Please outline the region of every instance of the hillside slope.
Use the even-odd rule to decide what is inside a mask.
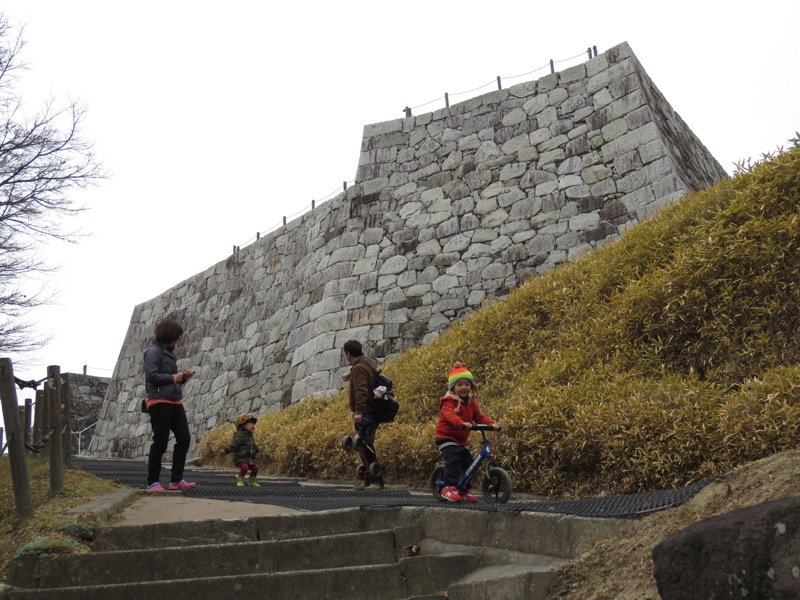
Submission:
[[[501,302],[485,307],[423,347],[405,352],[386,366],[403,405],[398,421],[380,430],[377,449],[390,479],[420,485],[440,458],[432,442],[439,396],[444,392],[446,372],[456,360],[465,363],[481,382],[481,408],[506,426],[493,445],[498,461],[511,473],[516,490],[558,497],[629,492],[677,487],[795,447],[800,439],[796,424],[800,418],[798,355],[800,252],[800,148],[794,139],[791,147],[710,188],[692,195],[633,228],[621,239],[525,284]],[[354,456],[335,450],[351,426],[343,393],[302,403],[260,419],[256,431],[266,468],[282,474],[338,478],[351,476]],[[212,463],[231,433],[228,425],[205,438],[200,457]]]
[[[667,536],[701,520],[737,509],[784,497],[800,495],[800,451],[792,450],[750,463],[718,477],[682,506],[653,514],[634,522],[629,530],[616,539],[598,544],[579,559],[571,562],[559,569],[558,576],[547,600],[658,600],[659,596],[653,575],[652,550]]]

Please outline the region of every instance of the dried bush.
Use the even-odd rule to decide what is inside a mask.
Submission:
[[[791,148],[769,157],[712,188],[690,195],[633,228],[619,240],[527,282],[504,299],[455,324],[426,346],[407,351],[385,365],[402,405],[396,422],[380,429],[376,445],[389,477],[425,487],[430,470],[440,459],[433,443],[439,396],[444,392],[447,372],[456,360],[463,362],[481,382],[481,409],[505,426],[493,439],[495,457],[511,472],[516,490],[554,496],[625,492],[681,486],[798,445],[800,409],[797,330],[800,323],[800,148],[794,139]],[[351,477],[356,456],[340,450],[341,437],[352,431],[345,393],[311,400],[260,418],[256,433],[272,472],[299,476]]]

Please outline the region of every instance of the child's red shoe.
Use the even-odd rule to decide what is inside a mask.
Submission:
[[[462,500],[462,498],[455,486],[450,486],[442,489],[442,497],[448,501],[457,502]]]
[[[469,503],[476,503],[478,502],[478,498],[474,495],[467,493],[461,498],[466,502]]]

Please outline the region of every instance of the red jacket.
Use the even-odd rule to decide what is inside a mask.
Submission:
[[[440,415],[435,434],[436,438],[451,440],[461,445],[467,446],[470,429],[462,429],[461,425],[465,423],[479,423],[494,426],[494,422],[481,412],[477,402],[477,398],[473,396],[463,400],[449,390],[445,395],[439,399],[440,409]]]

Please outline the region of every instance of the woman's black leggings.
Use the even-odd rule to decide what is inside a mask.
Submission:
[[[183,472],[191,438],[187,418],[183,405],[166,402],[152,405],[148,410],[153,434],[153,442],[150,448],[148,462],[148,486],[160,480],[162,458],[168,447],[170,432],[175,435],[175,442],[173,450],[170,482],[180,482],[183,478]]]

